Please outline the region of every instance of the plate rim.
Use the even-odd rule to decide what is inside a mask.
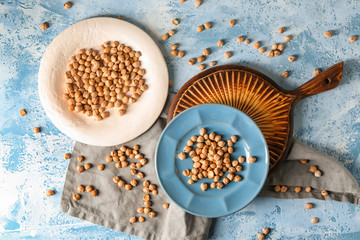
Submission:
[[[168,198],[172,201],[179,207],[188,213],[196,216],[210,218],[215,218],[229,215],[234,213],[243,209],[251,203],[258,196],[264,185],[268,175],[270,169],[269,164],[270,166],[269,152],[267,143],[265,138],[261,130],[253,120],[246,114],[240,110],[231,106],[225,104],[215,103],[203,103],[205,104],[200,104],[189,108],[183,111],[174,117],[171,121],[167,123],[166,127],[163,130],[160,136],[156,145],[155,154],[155,170],[157,178],[161,187]],[[210,105],[218,105],[216,106],[222,105],[222,107],[229,108],[237,111],[242,114],[254,123],[256,128],[258,129],[261,134],[262,139],[265,144],[265,162],[269,162],[266,165],[266,172],[265,176],[261,181],[260,188],[256,191],[255,196],[251,201],[242,207],[238,209],[233,210],[221,215],[200,215],[187,209],[182,206],[176,201],[171,197],[169,195],[165,189],[160,178],[158,170],[158,153],[160,142],[164,135],[166,131],[171,125],[175,120],[187,112],[197,108],[205,107]]]
[[[50,120],[51,122],[59,131],[73,140],[96,146],[113,146],[121,144],[136,138],[148,130],[156,122],[158,118],[162,113],[168,97],[169,89],[168,87],[164,88],[166,92],[164,94],[164,98],[161,104],[162,106],[156,114],[152,114],[154,117],[144,129],[138,133],[130,137],[124,138],[120,141],[104,141],[92,140],[95,139],[84,141],[84,138],[72,135],[71,132],[74,127],[70,128],[65,127],[60,124],[56,118],[62,114],[53,115],[52,110],[52,103],[46,103],[49,97],[41,93],[45,90],[43,77],[40,76],[40,72],[44,69],[43,64],[46,55],[49,49],[59,37],[63,32],[68,31],[78,24],[90,21],[102,20],[119,21],[120,24],[124,24],[147,36],[153,46],[153,49],[159,53],[159,59],[158,57],[159,65],[164,66],[164,71],[161,72],[168,83],[169,80],[169,70],[164,56],[160,48],[155,40],[146,31],[134,24],[127,21],[121,20],[111,17],[91,17],[83,20],[78,21],[68,26],[59,33],[51,42],[46,48],[45,52],[42,55],[38,71],[38,75],[37,79],[38,87],[37,92],[38,92],[40,101],[46,115]],[[121,133],[118,135],[122,135]]]

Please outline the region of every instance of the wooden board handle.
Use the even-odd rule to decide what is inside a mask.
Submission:
[[[344,62],[340,62],[322,72],[298,88],[291,91],[290,92],[291,94],[296,95],[298,100],[313,95],[327,91],[336,88],[340,83],[342,76],[343,70],[343,66]]]

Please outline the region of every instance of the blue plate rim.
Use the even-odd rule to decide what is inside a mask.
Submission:
[[[262,189],[266,181],[269,170],[269,152],[267,143],[265,138],[261,130],[255,122],[246,114],[240,110],[234,107],[225,104],[213,103],[203,103],[205,104],[200,104],[189,108],[183,111],[176,116],[169,122],[167,124],[160,135],[157,142],[155,152],[155,169],[157,178],[160,185],[167,197],[172,201],[179,207],[188,213],[197,216],[209,218],[214,218],[226,216],[241,210],[250,204],[258,195]],[[261,188],[255,192],[255,197],[247,204],[241,208],[228,212],[223,215],[200,215],[189,210],[180,205],[176,200],[169,196],[162,183],[159,176],[158,169],[158,152],[160,141],[168,128],[169,128],[174,121],[187,112],[197,108],[203,107],[205,105],[220,106],[238,111],[255,124],[255,126],[259,131],[265,144],[265,159],[268,163],[266,166],[266,172],[265,176],[261,181]]]

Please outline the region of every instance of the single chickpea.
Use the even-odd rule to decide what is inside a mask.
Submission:
[[[137,219],[134,215],[134,217],[131,217],[129,220],[130,223],[134,223],[138,220]]]
[[[311,223],[315,224],[319,222],[319,218],[315,217],[311,219]]]
[[[315,165],[311,166],[309,170],[311,173],[315,173],[318,169],[319,168]]]
[[[224,177],[223,180],[224,185],[226,185],[231,181],[226,177]]]
[[[125,187],[126,184],[124,180],[120,180],[118,183],[118,187],[121,188],[121,187]]]
[[[33,127],[33,132],[36,134],[40,132],[40,131],[39,127],[35,127],[34,129]]]
[[[257,159],[255,158],[257,157],[251,156],[247,159],[248,163],[252,164],[256,162]]]
[[[174,50],[178,49],[178,45],[176,44],[172,44],[170,48],[172,49],[170,50]]]
[[[294,189],[296,193],[297,193],[301,192],[302,188],[300,186],[296,186],[298,187],[294,187],[296,188]]]
[[[163,41],[167,40],[169,38],[169,34],[167,33],[163,35],[162,38]]]
[[[202,191],[206,191],[208,188],[208,184],[206,183],[201,183],[201,189]]]
[[[179,51],[178,53],[178,57],[181,58],[183,58],[185,54],[185,52],[183,51]]]
[[[147,214],[149,214],[151,212],[151,208],[145,207],[144,209],[144,213]]]
[[[144,188],[145,187],[148,187],[150,184],[151,183],[147,180],[146,179],[143,183]]]
[[[224,55],[226,59],[227,57],[227,59],[231,57],[231,52],[225,52]]]
[[[205,57],[204,56],[200,56],[197,58],[197,62],[202,63],[205,59]]]
[[[244,163],[245,161],[245,157],[241,156],[240,155],[238,159],[239,163]]]
[[[280,75],[284,78],[287,78],[289,75],[290,74],[286,71],[285,71]]]
[[[119,176],[115,176],[113,179],[114,184],[115,183],[118,183],[120,181],[120,177]]]
[[[177,50],[173,50],[172,52],[171,50],[171,55],[175,57],[176,56],[178,55],[178,51]]]
[[[265,235],[269,234],[270,230],[269,228],[263,228],[262,230]]]
[[[194,184],[194,181],[191,177],[188,181],[188,184]]]
[[[177,19],[173,19],[172,22],[174,25],[178,25],[179,24],[179,20]]]
[[[288,35],[286,36],[285,36],[284,40],[287,42],[291,40],[292,38],[292,36]]]
[[[84,166],[85,169],[87,170],[91,168],[92,166],[93,165],[89,163],[85,163]]]
[[[283,43],[279,44],[278,45],[277,50],[282,51],[283,51],[285,47]]]
[[[219,40],[217,43],[218,48],[219,47],[222,47],[224,44],[222,40]]]
[[[158,190],[154,189],[156,190],[152,190],[152,193],[153,195],[157,195],[158,194]]]
[[[278,30],[278,33],[281,34],[285,32],[285,28],[284,27],[280,27]]]
[[[267,52],[267,56],[270,57],[274,57],[274,52],[275,51],[271,50]]]
[[[131,169],[130,172],[131,175],[133,175],[137,174],[137,170],[133,169]]]
[[[81,165],[77,167],[77,171],[80,173],[83,173],[81,172],[85,171],[84,167]]]
[[[141,215],[138,219],[139,222],[144,222],[145,220],[146,219],[142,216]]]
[[[218,189],[222,189],[224,186],[225,185],[221,182],[220,182],[216,183],[217,190]]]
[[[320,70],[318,69],[314,69],[314,75],[316,76],[320,74]]]
[[[303,165],[304,164],[308,163],[308,159],[300,159],[300,161]]]
[[[202,25],[201,25],[196,28],[197,32],[202,32],[204,30],[204,26]]]
[[[230,20],[229,23],[230,26],[232,27],[236,24],[236,20]]]
[[[94,188],[90,185],[88,185],[87,187],[86,185],[85,191],[87,192],[91,192],[93,189]]]
[[[205,29],[210,29],[212,26],[213,25],[209,22],[208,22],[204,24]]]
[[[94,197],[96,197],[98,195],[98,191],[95,189],[91,191],[91,195]]]
[[[306,209],[312,209],[313,207],[314,206],[310,203],[306,203],[305,206]]]
[[[67,153],[64,154],[64,159],[69,159],[71,156],[71,154]]]
[[[73,200],[78,201],[81,197],[81,195],[79,194],[73,194]]]
[[[271,50],[276,50],[278,48],[278,44],[273,44],[271,48],[273,49]]]
[[[20,111],[20,115],[23,116],[25,116],[27,114],[26,110],[22,109]]]
[[[77,189],[78,189],[78,193],[79,191],[80,193],[85,191],[85,187],[83,185],[79,185]]]
[[[357,39],[357,37],[355,36],[350,36],[349,38],[349,42],[352,43],[356,41]]]
[[[321,177],[322,176],[322,172],[320,170],[316,170],[318,171],[315,171],[314,176],[317,177]]]
[[[212,61],[209,63],[209,67],[210,65],[211,67],[216,65],[216,61]]]
[[[274,57],[280,56],[281,54],[282,53],[278,50],[274,50]]]
[[[150,184],[149,187],[150,190],[155,190],[156,189],[156,185],[154,184]]]
[[[149,217],[152,218],[154,218],[156,216],[156,212],[153,212],[153,211],[149,213]]]
[[[165,203],[162,205],[164,209],[168,209],[169,208],[169,204],[167,203]]]
[[[139,207],[137,210],[137,212],[141,214],[142,213],[144,213],[144,208],[143,207]]]
[[[150,195],[148,194],[144,194],[143,199],[145,201],[149,201],[150,199]]]
[[[294,56],[289,56],[288,59],[289,62],[294,62],[296,59],[296,57]]]
[[[198,66],[198,68],[200,71],[204,70],[206,66],[203,64],[202,64]]]
[[[168,33],[169,36],[172,36],[176,33],[175,30],[170,30]]]
[[[260,47],[258,51],[262,54],[267,50],[263,47],[261,49]]]
[[[178,156],[180,160],[185,160],[186,158],[186,154],[183,152],[182,152],[178,154]]]
[[[48,29],[49,26],[48,23],[45,22],[41,24],[41,29],[44,30]]]
[[[144,178],[144,173],[140,172],[137,174],[137,177],[141,179],[142,178]]]
[[[245,45],[247,45],[251,42],[250,39],[246,39],[244,42]]]
[[[277,184],[274,188],[275,193],[276,192],[280,192],[281,191],[281,187],[278,185]]]
[[[263,233],[259,233],[258,236],[258,240],[262,240],[265,239],[265,235]]]
[[[202,3],[201,0],[196,0],[194,3],[195,8],[196,7],[199,7],[201,4]]]
[[[80,163],[81,162],[84,160],[84,157],[82,156],[78,156],[77,159]]]
[[[202,53],[203,53],[204,56],[209,56],[210,52],[210,50],[208,49],[204,49]]]
[[[133,187],[137,186],[138,183],[137,180],[134,179],[130,181],[130,183]]]
[[[331,38],[333,36],[333,32],[331,31],[326,31],[324,34],[325,37],[327,38]]]
[[[128,191],[132,189],[132,185],[128,184],[125,184],[125,189]]]
[[[309,193],[310,191],[311,193],[312,188],[311,190],[311,186],[310,188],[309,186],[305,188],[305,191]]]
[[[321,193],[321,195],[325,197],[326,196],[328,196],[328,194],[327,190],[322,190]]]
[[[46,196],[48,197],[53,195],[56,193],[52,190],[48,190],[47,192],[46,190]]]
[[[253,45],[254,49],[259,49],[260,45],[260,44],[257,40]]]
[[[188,60],[188,64],[190,65],[194,65],[196,62],[197,61],[193,58],[192,58]]]
[[[281,192],[286,192],[288,189],[286,186],[281,186]]]
[[[238,36],[240,37],[237,37],[237,41],[240,43],[241,43],[246,39],[242,36]]]
[[[71,2],[67,2],[65,3],[64,4],[64,8],[66,9],[70,9],[72,6]]]
[[[144,204],[145,207],[150,207],[152,205],[151,201],[145,201]]]

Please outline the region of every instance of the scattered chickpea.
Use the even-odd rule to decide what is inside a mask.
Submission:
[[[357,37],[355,36],[350,36],[349,38],[349,42],[352,43],[356,41],[357,39]]]
[[[326,196],[328,196],[328,194],[327,190],[322,190],[321,193],[321,195],[325,197]]]
[[[66,9],[70,9],[72,6],[71,2],[67,2],[65,3],[64,4],[64,8]]]
[[[321,177],[322,176],[322,172],[320,170],[316,170],[318,171],[315,171],[314,176],[317,177]]]
[[[182,152],[178,154],[178,156],[180,160],[185,160],[186,158],[186,154],[183,152]]]
[[[318,69],[314,69],[314,75],[316,76],[320,74],[320,70]]]
[[[273,44],[271,48],[273,49],[271,50],[276,50],[278,48],[278,44]]]
[[[258,51],[262,54],[267,50],[263,47],[261,49],[260,47]]]
[[[130,223],[134,223],[138,220],[137,219],[134,215],[134,217],[131,217],[129,220]]]
[[[90,185],[88,185],[87,187],[86,185],[85,191],[87,192],[91,192],[93,189],[94,188]]]
[[[197,58],[197,62],[202,63],[205,59],[205,57],[204,56],[200,56]]]
[[[254,49],[259,49],[260,45],[260,44],[257,40],[253,45]]]
[[[276,192],[280,192],[281,191],[281,187],[278,185],[277,184],[274,188],[275,193]]]
[[[121,187],[125,187],[126,184],[124,180],[120,180],[118,183],[118,187],[121,188]]]
[[[188,64],[190,65],[194,65],[196,61],[196,60],[192,58],[188,60]]]
[[[203,53],[204,56],[209,56],[210,52],[210,50],[208,49],[204,49],[202,53]]]
[[[306,203],[305,206],[306,209],[312,209],[313,207],[314,206],[310,203]]]
[[[244,42],[245,45],[247,45],[251,42],[250,39],[246,39]]]
[[[48,27],[48,23],[45,22],[41,24],[41,29],[44,30],[48,29],[49,25]]]
[[[280,75],[284,78],[287,78],[289,75],[290,74],[286,71],[285,71]]]
[[[172,36],[176,33],[175,30],[170,30],[168,33],[169,36],[171,37]]]
[[[79,193],[84,192],[85,191],[85,187],[83,185],[79,185],[78,188],[77,188]]]
[[[184,51],[179,51],[178,54],[179,59],[180,58],[184,57],[185,53]]]
[[[188,181],[188,184],[194,184],[194,181],[191,177]]]
[[[144,213],[144,208],[143,207],[139,207],[137,210],[138,213]]]
[[[69,159],[71,156],[71,154],[67,153],[64,154],[64,159]]]
[[[149,214],[151,211],[151,209],[147,207],[144,208],[144,213],[147,214]]]
[[[81,165],[77,167],[77,171],[80,173],[83,173],[81,172],[85,171],[84,167]]]
[[[257,159],[255,158],[257,157],[251,156],[247,159],[248,163],[252,164],[256,162]]]
[[[288,189],[286,186],[281,186],[281,192],[286,192]]]
[[[216,61],[212,61],[209,63],[209,67],[210,65],[211,67],[216,65]]]
[[[137,186],[138,183],[137,180],[134,179],[130,181],[130,183],[133,187]]]
[[[284,27],[280,27],[278,30],[278,33],[282,34],[283,32],[284,34],[285,28]]]
[[[204,30],[204,26],[202,25],[201,25],[196,28],[197,32],[202,32]]]
[[[245,157],[241,156],[240,155],[238,159],[239,163],[244,163],[245,161]]]
[[[300,186],[296,186],[298,187],[294,187],[296,188],[294,189],[296,193],[297,193],[301,192],[302,188]]]
[[[303,165],[304,164],[308,163],[308,159],[300,159],[300,161]]]
[[[81,195],[79,194],[73,194],[73,200],[78,201],[81,197]]]
[[[84,166],[85,169],[87,170],[91,168],[92,166],[93,165],[89,163],[85,163]]]
[[[142,216],[140,216],[138,220],[140,222],[144,222],[145,220],[146,219]]]
[[[167,40],[169,38],[169,34],[167,33],[163,35],[162,38],[163,41]]]
[[[84,158],[83,156],[78,156],[77,159],[79,162],[83,162]]]
[[[267,56],[270,57],[274,57],[274,52],[275,51],[271,50],[267,52]]]
[[[226,59],[227,57],[227,59],[231,57],[231,52],[225,52],[224,55]]]
[[[198,68],[200,71],[204,70],[206,66],[204,64],[200,64],[198,67]]]
[[[27,114],[26,110],[22,109],[20,111],[20,115],[23,116],[25,116]]]
[[[205,29],[210,29],[212,26],[213,25],[209,22],[208,22],[204,24]]]
[[[125,19],[121,16],[116,17],[120,20],[121,20]]]
[[[294,62],[296,59],[296,57],[294,56],[289,56],[288,59],[289,62]]]
[[[283,43],[279,43],[281,44],[278,44],[277,50],[282,51],[283,51],[285,47]]]
[[[172,52],[171,50],[171,55],[175,57],[176,56],[178,55],[178,51],[177,50],[173,50]]]
[[[285,36],[284,40],[287,42],[291,40],[293,38],[289,35],[288,35],[286,36]]]
[[[311,223],[315,224],[319,222],[319,218],[315,217],[311,219]]]
[[[230,20],[229,23],[230,26],[232,27],[236,24],[236,20]]]
[[[105,166],[103,165],[105,164],[98,164],[98,169],[99,171],[103,171]]]
[[[225,185],[221,182],[217,182],[219,183],[216,183],[217,189],[219,189],[219,190],[223,188],[224,186]]]
[[[201,183],[201,189],[202,191],[206,191],[208,188],[208,184],[204,183]]]
[[[180,0],[180,3],[182,3],[186,2],[186,0]]]
[[[222,47],[224,44],[222,40],[218,40],[217,45],[218,47]]]
[[[151,201],[145,201],[144,204],[145,207],[150,207],[152,205]]]
[[[33,127],[33,132],[36,134],[40,132],[40,131],[39,127],[35,127],[34,129]]]
[[[269,228],[263,228],[262,230],[265,235],[269,234],[270,230]]]
[[[312,188],[311,190],[311,186],[310,188],[309,186],[305,188],[305,191],[309,193],[310,191],[311,193]]]
[[[158,193],[158,190],[156,189],[154,190],[152,190],[152,194],[155,195],[159,194]]]
[[[258,240],[262,240],[265,239],[265,235],[263,233],[259,233],[258,236]]]
[[[96,197],[98,194],[98,190],[95,189],[91,191],[91,195],[94,197]]]
[[[179,20],[177,19],[173,19],[172,22],[174,25],[178,25],[179,24]]]
[[[315,173],[318,169],[319,168],[315,165],[311,166],[309,170],[311,173]]]
[[[325,37],[327,38],[331,38],[333,36],[333,32],[331,31],[326,31],[324,34]]]
[[[282,53],[278,50],[274,50],[274,57],[280,56],[281,54]]]
[[[237,41],[240,43],[241,43],[246,39],[242,36],[238,36],[240,37],[237,37]]]
[[[145,180],[143,183],[144,188],[145,187],[148,187],[150,184],[148,180]]]
[[[132,189],[132,185],[128,184],[125,184],[125,189],[128,191]]]
[[[47,192],[46,190],[46,196],[48,197],[53,195],[56,193],[52,190],[48,190]]]
[[[141,179],[142,178],[144,178],[144,173],[140,172],[137,174],[137,177]]]
[[[149,213],[149,217],[152,218],[154,218],[156,216],[156,212],[153,212],[153,211]]]
[[[178,45],[176,44],[172,44],[170,48],[172,49],[170,50],[174,50],[178,49]]]

